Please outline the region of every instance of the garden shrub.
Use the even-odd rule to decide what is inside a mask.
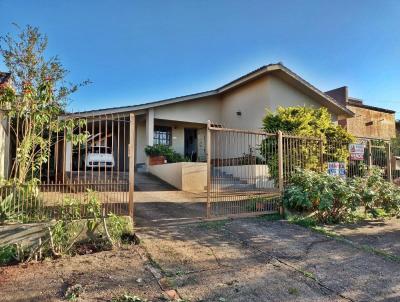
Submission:
[[[352,180],[350,182],[353,186],[358,197],[360,204],[365,207],[365,211],[373,214],[377,213],[377,209],[383,209],[387,215],[398,215],[400,212],[400,188],[392,183],[389,182],[384,179],[382,170],[378,168],[373,168],[369,170],[364,166],[362,168],[362,177],[356,177]]]
[[[318,221],[323,222],[337,222],[345,220],[348,217],[356,210],[356,205],[353,191],[348,189],[347,182],[341,178],[331,176],[327,174],[306,170],[297,170],[291,180],[291,184],[285,192],[284,199],[285,205],[289,208],[301,211],[313,211]]]
[[[284,199],[285,206],[296,211],[309,212],[320,222],[325,223],[335,223],[348,220],[354,217],[355,213],[361,205],[366,209],[365,213],[379,213],[378,209],[382,209],[386,213],[390,215],[394,215],[399,213],[400,205],[400,189],[391,183],[385,181],[382,176],[382,172],[376,169],[372,169],[362,177],[357,177],[353,179],[344,179],[339,177],[307,170],[302,170],[298,169],[291,179],[291,185],[285,190]]]

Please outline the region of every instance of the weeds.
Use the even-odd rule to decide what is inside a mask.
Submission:
[[[66,291],[64,296],[66,300],[71,301],[77,301],[78,297],[82,294],[84,289],[83,288],[81,284],[75,284],[77,285],[70,286]]]
[[[224,219],[226,220],[218,220],[202,222],[199,224],[198,225],[200,228],[205,229],[214,230],[218,230],[225,227],[225,226],[228,222],[228,220]]]
[[[111,302],[147,302],[147,300],[145,299],[139,298],[141,297],[131,294],[127,293],[127,294],[122,295],[118,297],[112,299]]]
[[[80,203],[78,200],[71,198],[66,198],[58,211],[60,214],[60,219],[53,225],[49,227],[46,237],[42,238],[38,245],[30,248],[29,254],[18,245],[11,245],[0,248],[0,264],[6,264],[16,262],[29,261],[33,259],[40,260],[47,256],[60,257],[67,254],[71,255],[92,253],[98,251],[111,249],[116,245],[120,244],[122,240],[128,240],[132,238],[131,231],[128,227],[129,223],[125,218],[110,214],[106,217],[105,210],[100,203],[95,192],[88,191],[85,197],[85,204]]]

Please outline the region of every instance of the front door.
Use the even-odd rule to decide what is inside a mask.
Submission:
[[[185,143],[184,153],[185,157],[189,158],[193,162],[197,161],[197,129],[191,128],[185,128],[184,131],[184,145]]]

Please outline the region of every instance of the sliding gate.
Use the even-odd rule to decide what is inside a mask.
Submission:
[[[250,131],[224,128],[209,122],[207,134],[207,154],[208,170],[207,193],[207,216],[211,217],[250,214],[276,213],[279,208],[280,197],[278,163],[278,139],[277,134],[255,131]]]

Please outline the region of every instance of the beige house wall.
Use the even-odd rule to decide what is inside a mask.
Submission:
[[[183,162],[181,163],[173,163],[161,165],[152,165],[148,167],[150,173],[170,184],[176,188],[184,191],[196,193],[204,192],[207,184],[207,163],[199,163]]]
[[[320,108],[321,104],[309,96],[303,93],[283,80],[273,75],[266,75],[252,82],[237,88],[223,95],[221,109],[221,122],[228,127],[244,129],[258,129],[262,127],[262,121],[267,112],[275,112],[279,107],[300,106],[307,106],[316,108]],[[334,121],[337,116],[331,113]],[[240,116],[236,115],[238,111],[242,112]]]
[[[193,123],[201,123],[206,124],[208,120],[219,121],[220,117],[221,109],[221,104],[219,96],[212,96],[204,98],[191,101],[187,101],[163,106],[157,107],[154,109],[155,113],[155,119],[171,120],[176,121],[188,122]]]

